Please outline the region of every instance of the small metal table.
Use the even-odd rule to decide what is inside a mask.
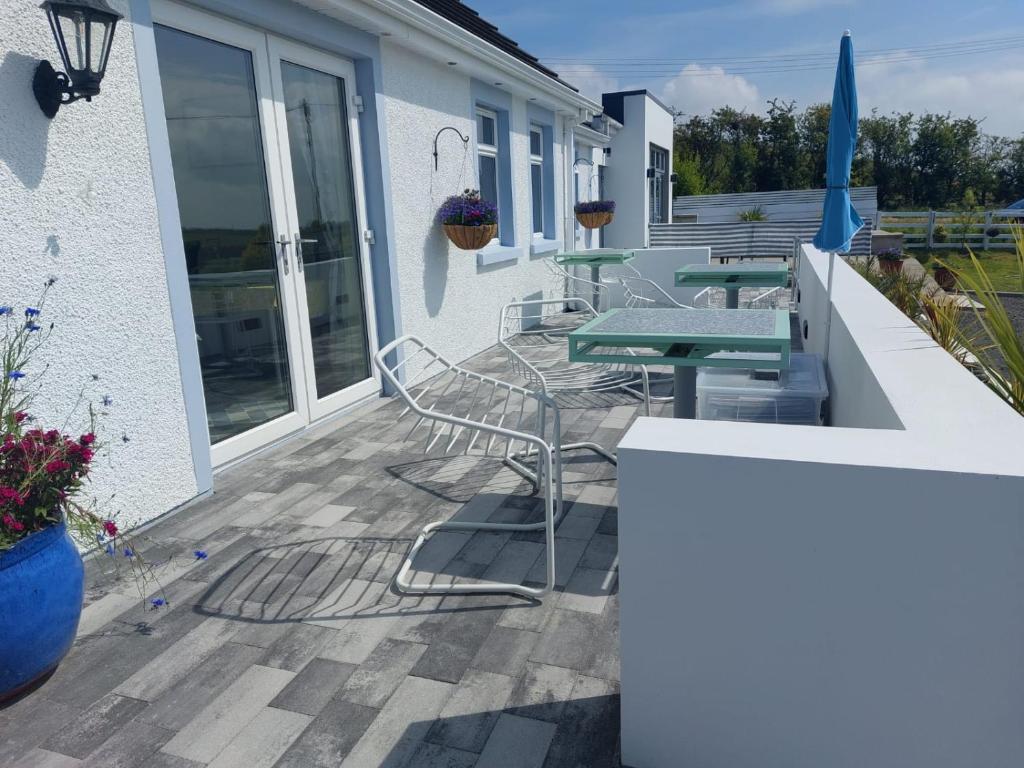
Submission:
[[[696,368],[708,366],[783,370],[789,367],[790,345],[790,324],[787,310],[756,310],[657,308],[613,309],[600,315],[569,334],[569,358],[570,362],[660,365],[674,366],[673,415],[677,418],[696,418]],[[739,353],[717,358],[713,355],[721,352]],[[752,353],[745,359],[742,353]],[[773,356],[766,359],[765,352]]]
[[[622,265],[634,259],[634,252],[630,250],[608,249],[602,248],[585,251],[569,252],[558,254],[554,257],[556,263],[563,266],[589,266],[591,273],[591,282],[595,284],[593,291],[592,304],[595,310],[599,310],[599,299],[600,267],[608,265]]]
[[[725,287],[726,291],[726,309],[738,309],[740,287],[768,288],[775,287],[786,287],[789,279],[789,266],[784,263],[741,263],[739,264],[697,264],[684,266],[675,272],[675,286]]]

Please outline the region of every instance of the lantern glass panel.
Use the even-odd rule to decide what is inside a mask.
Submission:
[[[66,57],[65,66],[71,70],[82,71],[88,69],[87,48],[87,42],[88,28],[84,12],[78,9],[57,8],[55,13],[66,48]]]
[[[104,53],[108,47],[108,36],[112,28],[112,24],[105,20],[94,20],[90,22],[91,29],[90,44],[90,55],[89,68],[92,72],[97,74],[102,73],[105,63],[103,60]]]

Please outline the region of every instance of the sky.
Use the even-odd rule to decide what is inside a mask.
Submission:
[[[646,88],[687,117],[725,105],[762,113],[768,99],[796,100],[798,108],[830,100],[839,40],[845,28],[853,34],[861,115],[871,112],[935,112],[980,118],[985,133],[1016,137],[1024,136],[1024,0],[720,0],[464,0],[472,8],[590,97],[611,90]]]

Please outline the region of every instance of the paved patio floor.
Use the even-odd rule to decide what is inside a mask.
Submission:
[[[282,766],[368,768],[618,766],[619,729],[616,487],[614,466],[587,454],[569,457],[565,477],[570,508],[557,536],[558,592],[539,603],[508,596],[414,597],[394,593],[389,583],[422,524],[473,508],[493,520],[540,520],[540,503],[523,480],[496,461],[473,457],[426,459],[401,440],[409,427],[396,424],[399,404],[381,401],[216,476],[216,494],[150,528],[149,560],[175,558],[159,569],[169,605],[146,611],[133,585],[93,571],[79,639],[57,673],[37,692],[0,712],[0,764],[11,768],[81,766],[169,768]],[[542,539],[534,533],[442,533],[425,547],[416,563],[423,571],[449,577],[542,580]],[[636,399],[618,395],[563,412],[563,440],[590,439],[612,447],[639,411]],[[507,377],[504,357],[492,349],[467,365]],[[205,561],[191,557],[195,548],[209,553]]]

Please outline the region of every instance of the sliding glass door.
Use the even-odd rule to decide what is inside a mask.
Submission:
[[[375,343],[364,240],[357,125],[349,107],[354,77],[349,62],[171,3],[155,4],[157,49],[214,461],[230,461],[374,393],[378,388],[368,357]]]

